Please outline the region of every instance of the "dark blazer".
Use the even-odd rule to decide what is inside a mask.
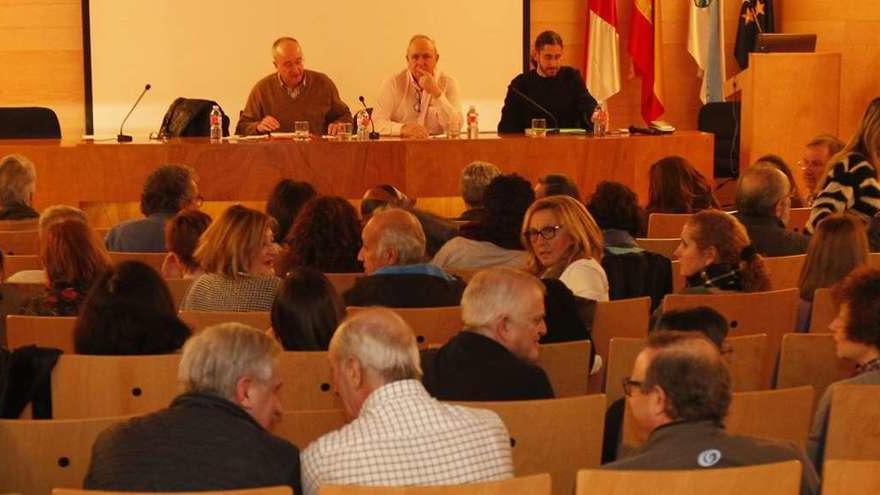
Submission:
[[[356,279],[354,286],[342,295],[347,306],[369,306],[406,307],[432,307],[455,306],[460,305],[462,294],[466,285],[463,281],[457,278],[450,280],[427,274],[381,274],[366,276]]]
[[[796,232],[787,231],[782,221],[774,216],[754,216],[738,212],[734,216],[745,226],[753,245],[758,253],[764,256],[782,256],[802,254],[806,252],[809,242],[809,237]]]

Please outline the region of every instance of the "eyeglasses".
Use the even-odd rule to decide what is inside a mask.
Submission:
[[[558,232],[562,227],[559,225],[554,225],[550,226],[547,226],[540,229],[528,229],[524,231],[524,235],[528,241],[532,242],[540,235],[543,239],[548,240],[552,240],[556,236]]]
[[[632,387],[636,386],[641,389],[643,385],[643,382],[629,379],[631,377],[625,377],[622,381],[622,385],[625,396],[630,397],[632,393]]]

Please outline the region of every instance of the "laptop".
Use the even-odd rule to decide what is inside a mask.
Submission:
[[[799,52],[815,52],[817,38],[817,34],[779,33],[759,33],[757,37],[754,51],[760,53]]]

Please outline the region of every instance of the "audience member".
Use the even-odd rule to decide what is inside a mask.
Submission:
[[[401,191],[389,184],[383,184],[366,191],[361,202],[361,215],[364,226],[369,220],[373,211],[382,207],[394,207],[404,209],[416,216],[422,226],[426,236],[426,253],[430,257],[436,254],[443,245],[458,234],[458,227],[454,222],[431,213],[414,207],[416,200],[408,197]]]
[[[869,254],[868,243],[864,225],[859,219],[846,213],[838,213],[826,217],[818,226],[809,243],[809,247],[800,274],[798,284],[800,295],[797,330],[803,332],[809,331],[815,289],[829,288],[841,280],[854,269],[868,263]]]
[[[790,183],[782,172],[768,162],[759,161],[741,174],[738,180],[738,187],[736,195],[736,204],[737,212],[733,215],[744,225],[757,252],[765,256],[785,256],[805,253],[809,238],[799,233],[786,230],[786,224],[789,219],[792,202]]]
[[[165,229],[165,243],[168,253],[163,261],[161,273],[164,278],[179,279],[189,279],[196,278],[202,275],[204,271],[194,256],[200,237],[208,227],[212,220],[208,214],[195,209],[187,209],[179,212],[167,222]]]
[[[92,449],[91,462],[83,484],[85,489],[121,491],[189,491],[226,490],[285,485],[300,493],[300,465],[298,447],[269,433],[272,425],[282,412],[278,392],[282,384],[278,371],[278,362],[282,349],[274,340],[257,330],[238,323],[226,323],[208,328],[188,340],[184,346],[178,376],[186,390],[165,409],[113,426],[100,434]]]
[[[601,265],[603,246],[601,232],[584,205],[571,197],[556,195],[537,200],[528,209],[521,229],[522,241],[529,253],[527,270],[541,278],[558,278],[577,296],[596,301],[607,301],[609,289],[606,275]]]
[[[40,239],[40,261],[46,271],[47,285],[43,293],[37,295],[26,301],[21,310],[23,314],[42,316],[76,316],[86,294],[94,282],[110,265],[109,257],[92,230],[81,220],[65,220],[49,225]]]
[[[824,462],[824,452],[832,397],[838,384],[853,384],[880,385],[880,270],[870,267],[861,267],[849,274],[833,291],[834,298],[840,305],[838,314],[828,328],[833,331],[837,357],[856,362],[857,368],[854,377],[834,383],[825,391],[818,404],[806,449],[817,470],[821,472]],[[823,363],[832,367],[834,363]]]
[[[513,472],[509,434],[501,419],[491,411],[444,404],[431,398],[420,382],[422,372],[414,333],[395,312],[383,308],[372,308],[350,317],[337,329],[330,343],[329,357],[334,385],[351,422],[339,430],[325,434],[302,452],[302,478],[304,495],[314,495],[325,484],[347,484],[377,486],[429,485],[450,485],[512,478]]]
[[[124,261],[106,270],[96,281],[86,296],[74,328],[74,341],[76,354],[109,355],[136,355],[173,353],[179,350],[191,333],[189,327],[178,318],[174,301],[168,288],[158,272],[149,266],[138,261]]]
[[[649,170],[649,199],[646,209],[647,213],[691,213],[709,208],[719,208],[720,206],[713,194],[707,179],[684,158],[679,156],[671,156],[662,159],[652,164]]]
[[[39,217],[38,228],[38,236],[42,238],[48,226],[66,220],[76,220],[87,224],[87,218],[84,212],[80,209],[65,205],[53,205],[43,210]],[[47,281],[46,272],[43,268],[38,270],[22,270],[10,275],[5,281],[11,283],[36,283],[45,284]]]
[[[343,301],[331,283],[322,272],[307,267],[302,267],[291,272],[284,278],[271,310],[271,330],[273,335],[287,351],[320,351],[327,350],[332,336],[340,321],[344,318],[346,310]]]
[[[361,306],[378,305],[394,307],[429,307],[458,305],[465,285],[461,280],[446,273],[435,265],[425,263],[425,234],[417,218],[410,212],[396,207],[375,212],[362,231],[362,246],[358,258],[363,264],[366,276],[357,279],[353,287],[343,294],[347,306]]]
[[[141,195],[140,208],[146,218],[128,220],[114,226],[107,235],[105,241],[106,248],[110,251],[135,252],[165,252],[165,223],[179,211],[191,207],[199,206],[201,200],[198,194],[195,173],[190,167],[179,165],[163,165],[152,172],[147,178]]]
[[[811,206],[817,187],[825,172],[827,164],[831,157],[839,153],[845,145],[841,140],[834,136],[826,134],[822,134],[816,136],[808,142],[805,148],[803,157],[799,163],[808,192],[806,199],[807,206]]]
[[[285,240],[285,248],[282,255],[281,266],[282,273],[302,267],[308,267],[327,273],[362,272],[362,267],[358,261],[358,253],[361,247],[361,226],[355,209],[346,199],[335,196],[322,196],[313,199],[305,204],[291,227]]]
[[[880,210],[880,184],[876,167],[880,165],[880,96],[870,102],[856,131],[842,151],[830,158],[824,174],[818,185],[810,216],[805,229],[812,234],[821,220],[832,213],[846,211],[851,212],[867,224]]]
[[[279,249],[273,240],[275,221],[264,213],[239,205],[233,205],[226,210],[220,218],[212,223],[204,233],[195,252],[195,258],[205,271],[190,287],[181,306],[183,310],[217,311],[269,311],[275,298],[281,280],[275,276],[274,266]]]
[[[790,166],[785,161],[782,157],[774,154],[768,154],[760,157],[753,166],[759,164],[775,168],[785,175],[788,185],[790,201],[790,207],[795,208],[803,208],[805,205],[804,198],[796,181]]]
[[[541,199],[548,196],[559,195],[569,196],[578,201],[581,201],[581,195],[578,187],[568,176],[561,174],[548,174],[539,178],[535,186],[535,193],[536,199]]]
[[[496,176],[486,187],[483,214],[477,219],[461,227],[458,236],[451,238],[434,256],[432,263],[445,269],[458,269],[471,270],[495,266],[524,267],[527,259],[527,254],[524,250],[519,233],[525,213],[534,200],[534,194],[528,181],[516,174]]]
[[[281,244],[289,231],[302,207],[310,200],[317,196],[317,191],[310,183],[303,181],[296,181],[289,179],[282,179],[275,185],[266,205],[266,213],[275,219],[278,225],[274,242]]]
[[[770,284],[763,260],[752,244],[745,227],[730,214],[717,210],[702,210],[693,215],[682,229],[681,242],[674,254],[679,259],[681,275],[686,278],[685,292],[694,293],[711,293],[721,291],[736,291],[753,292],[769,290]]]
[[[607,465],[603,469],[624,470],[664,470],[718,468],[763,464],[798,459],[802,465],[801,495],[814,495],[818,493],[819,479],[811,463],[796,445],[785,442],[730,434],[724,431],[723,423],[731,402],[730,374],[717,347],[704,337],[688,333],[663,331],[652,333],[645,349],[640,352],[633,367],[632,376],[624,380],[624,390],[638,433],[648,440],[630,456]]]
[[[0,159],[0,220],[32,220],[39,217],[39,213],[34,210],[31,205],[35,188],[36,172],[33,162],[24,156],[16,154],[9,154]]]
[[[431,395],[441,400],[468,401],[521,400],[554,398],[554,392],[546,374],[538,364],[539,340],[547,331],[544,320],[544,286],[532,275],[508,268],[493,268],[477,273],[469,283],[462,297],[462,313],[465,329],[440,348],[425,365],[424,384]]]
[[[458,220],[463,221],[471,221],[478,220],[484,210],[483,206],[484,200],[484,192],[489,183],[502,172],[493,164],[481,161],[474,161],[467,165],[462,171],[460,178],[461,195],[467,209],[461,214]]]

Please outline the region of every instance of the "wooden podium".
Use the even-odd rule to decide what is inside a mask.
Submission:
[[[770,153],[779,155],[793,167],[800,158],[805,144],[815,135],[823,133],[838,135],[840,105],[841,55],[837,53],[750,53],[749,67],[725,83],[725,98],[741,101],[740,139],[740,166],[742,170],[761,156]]]

